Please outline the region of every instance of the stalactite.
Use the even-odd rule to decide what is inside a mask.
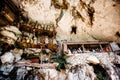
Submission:
[[[67,6],[66,0],[62,0],[62,2],[61,4],[59,0],[52,0],[52,4],[50,5],[55,5],[53,6],[57,9],[68,9],[68,4]]]
[[[81,5],[84,10],[86,6],[86,3],[81,0],[80,1],[80,5]]]
[[[94,17],[94,12],[95,12],[94,8],[90,6],[90,3],[87,7],[90,20],[90,24],[93,25]]]
[[[78,18],[82,20],[84,23],[85,19],[84,18],[79,11],[76,10],[76,7],[72,7],[72,17],[73,15],[74,19],[78,19]]]
[[[60,21],[64,14],[63,9],[62,11],[62,8],[59,16],[56,20],[56,24],[57,26],[59,21]]]
[[[120,0],[112,0],[115,2],[119,4],[120,4]]]

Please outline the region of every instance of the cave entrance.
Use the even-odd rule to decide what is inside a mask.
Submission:
[[[90,64],[92,67],[93,65],[94,70],[94,74],[95,73],[98,80],[111,80],[108,74],[104,68],[100,65],[99,64],[97,65]]]
[[[76,34],[77,32],[77,27],[76,26],[72,26],[71,29],[71,35],[72,33]]]

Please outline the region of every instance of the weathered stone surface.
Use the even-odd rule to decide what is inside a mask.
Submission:
[[[119,73],[116,71],[119,71],[119,67],[118,69],[114,64],[119,64],[118,60],[119,61],[120,60],[120,56],[117,55],[111,52],[112,53],[91,53],[89,54],[85,53],[87,54],[82,54],[74,55],[68,58],[68,61],[71,62],[72,66],[79,65],[77,64],[84,65],[84,68],[86,63],[87,65],[87,63],[86,59],[90,56],[92,55],[93,57],[93,55],[97,57],[99,59],[100,63],[101,66],[105,69],[109,76],[112,80],[119,80],[119,76],[120,77],[117,73]],[[89,67],[87,69],[91,69]],[[84,69],[85,72],[83,73],[87,73],[86,72]],[[116,67],[117,70],[115,70]],[[87,71],[89,72],[90,70]],[[94,73],[93,70],[92,72]],[[89,79],[92,80],[94,79]]]
[[[9,52],[6,52],[4,55],[0,56],[1,61],[3,64],[6,63],[13,63],[14,59],[14,57],[13,53]]]
[[[99,64],[101,62],[94,56],[89,56],[87,59],[88,62],[94,64]]]
[[[76,41],[88,41],[99,40],[115,41],[119,43],[120,43],[120,35],[119,37],[120,31],[120,11],[119,7],[120,7],[119,1],[109,0],[87,0],[87,1],[85,0],[61,0],[55,3],[62,5],[63,3],[63,1],[66,1],[68,7],[67,9],[61,8],[63,7],[59,8],[60,9],[54,7],[52,0],[44,1],[46,0],[38,0],[30,1],[22,0],[24,1],[20,1],[16,2],[18,6],[20,3],[21,8],[24,10],[23,14],[29,18],[31,20],[35,22],[36,21],[43,24],[54,23],[55,27],[56,25],[57,35],[57,40],[62,40],[66,39],[66,40],[75,42]],[[71,35],[71,28],[72,26],[76,26],[76,34],[72,33]]]
[[[47,24],[51,23],[55,25],[57,32],[57,37],[56,35],[57,40],[64,40],[64,39],[71,42],[86,41],[93,41],[97,40],[108,41],[115,41],[119,43],[120,43],[120,8],[119,10],[120,5],[118,0],[66,0],[67,4],[68,8],[64,9],[66,8],[60,7],[59,9],[54,6],[51,1],[53,0],[50,0],[24,0],[18,0],[17,5],[21,7],[24,10],[23,15],[29,18],[31,22],[32,21],[36,22],[37,21],[41,24]],[[96,79],[96,75],[92,66],[89,65],[87,59],[90,56],[95,56],[100,62],[99,64],[105,69],[109,76],[112,80],[119,80],[120,76],[119,71],[120,71],[119,67],[115,66],[115,64],[120,64],[120,56],[117,55],[111,52],[112,53],[93,53],[77,54],[69,56],[70,57],[66,60],[72,64],[73,65],[70,65],[66,72],[63,71],[59,72],[54,69],[39,69],[40,74],[39,77],[42,77],[42,80],[49,80],[47,79],[54,80],[94,80]],[[20,77],[24,77],[23,76],[26,71],[24,67],[25,70],[21,69],[23,70],[18,71],[17,75],[20,75]],[[66,3],[63,4],[62,0],[60,0],[56,3],[62,5],[66,4]],[[6,61],[2,61],[3,63],[6,62],[13,62],[13,58],[10,60]],[[72,32],[72,26],[76,27],[76,30]],[[4,60],[7,60],[6,56]],[[22,73],[24,73],[23,74],[19,74]],[[17,39],[16,37],[15,40]]]
[[[68,60],[67,58],[68,62],[70,62],[72,64],[70,68],[65,71],[61,70],[62,71],[57,71],[57,70],[52,68],[50,69],[46,69],[48,68],[44,69],[44,68],[39,69],[39,78],[41,78],[41,80],[43,79],[44,80],[49,80],[47,79],[54,80],[97,80],[97,75],[94,71],[94,69],[92,65],[88,64],[87,59],[88,57],[92,55],[93,57],[93,55],[97,57],[100,61],[100,63],[99,64],[105,69],[107,73],[109,78],[112,80],[119,80],[119,68],[118,68],[114,65],[113,61],[115,61],[115,59],[118,61],[120,61],[118,60],[120,59],[115,57],[119,57],[120,56],[113,54],[115,53],[87,53],[83,54],[77,54],[69,56]]]

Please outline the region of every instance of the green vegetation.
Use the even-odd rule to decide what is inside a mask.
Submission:
[[[98,74],[97,75],[97,79],[100,80],[106,80],[102,74],[100,73]]]
[[[66,61],[67,56],[65,54],[61,54],[61,56],[59,56],[53,59],[53,61],[59,63],[59,64],[56,68],[56,70],[60,71],[61,70],[66,70],[66,65],[70,64],[70,63]]]

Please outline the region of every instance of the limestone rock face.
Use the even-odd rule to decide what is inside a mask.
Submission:
[[[39,80],[49,80],[47,79],[54,80],[96,80],[98,79],[98,75],[101,75],[98,73],[102,73],[102,75],[104,75],[103,74],[107,76],[100,76],[103,77],[104,77],[105,80],[119,80],[120,76],[119,73],[120,69],[114,64],[119,64],[120,56],[117,55],[111,52],[112,53],[92,53],[76,54],[69,56],[70,57],[66,60],[72,64],[73,65],[68,66],[70,67],[65,70],[67,71],[60,70],[62,71],[56,71],[58,70],[51,68],[53,69],[39,69],[39,76],[37,76],[41,79]],[[94,65],[89,64],[87,58],[89,58],[89,56],[90,56],[94,57],[93,56],[97,59],[96,60],[99,60],[99,63],[96,64],[92,63]],[[97,72],[94,66],[99,64],[103,69],[100,69],[97,65],[96,69],[97,67]],[[95,62],[95,58],[94,61]],[[117,61],[119,62],[116,62]],[[101,72],[98,72],[99,71]]]
[[[95,64],[99,64],[101,62],[94,56],[90,56],[86,59],[90,62],[89,63]]]
[[[96,40],[111,41],[115,41],[119,43],[120,43],[120,4],[119,0],[46,0],[48,1],[42,0],[20,0],[16,2],[13,0],[17,5],[21,5],[19,6],[24,10],[23,15],[33,21],[37,21],[41,24],[45,24],[52,23],[56,26],[57,34],[57,39],[60,40],[65,40],[63,39],[70,41],[92,41]]]
[[[79,80],[84,80],[86,78],[89,80],[93,80],[95,79],[97,75],[94,73],[95,69],[93,69],[93,66],[86,64],[88,63],[87,59],[91,56],[93,56],[97,58],[98,61],[99,59],[100,63],[99,63],[106,71],[106,72],[111,80],[119,80],[119,76],[120,77],[118,72],[116,72],[120,70],[119,69],[116,65],[115,67],[115,64],[119,64],[119,62],[118,62],[120,58],[120,56],[117,55],[111,52],[112,53],[96,53],[92,54],[94,53],[87,54],[83,54],[73,55],[67,59],[69,63],[70,61],[71,65],[72,63],[73,69],[71,76],[72,75],[75,77],[75,74],[79,76],[76,77],[78,79],[71,79],[69,80],[75,80],[79,79],[77,80],[81,79]],[[91,74],[91,78],[90,76],[89,74]],[[92,63],[92,64],[96,65],[93,63]],[[98,67],[97,68],[98,70]],[[76,69],[78,70],[75,70]]]
[[[117,32],[120,33],[120,22],[119,24],[120,20],[120,9],[117,7],[120,7],[120,4],[117,3],[111,0],[112,1],[106,0],[97,0],[95,4],[94,3],[95,13],[94,12],[95,19],[94,24],[91,30],[92,30],[91,32],[91,36],[92,34],[95,38],[103,40],[108,40],[108,41],[112,40],[115,41],[120,42],[120,36],[117,35]]]
[[[4,64],[5,63],[13,63],[14,57],[14,55],[10,52],[6,52],[5,54],[0,57],[1,58],[1,62]],[[9,57],[9,58],[8,59],[8,57]]]

